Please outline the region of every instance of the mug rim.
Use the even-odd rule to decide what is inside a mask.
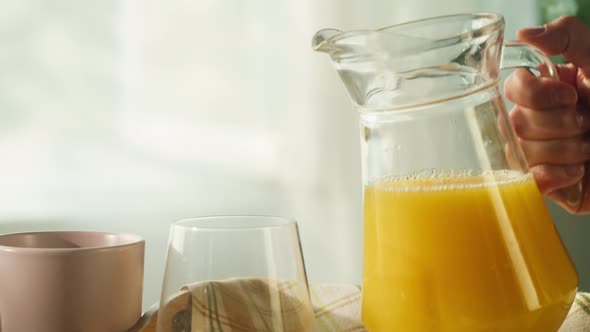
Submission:
[[[488,34],[500,28],[504,22],[504,16],[498,13],[490,12],[476,12],[472,13],[467,12],[463,13],[460,13],[422,18],[391,25],[376,29],[360,29],[345,31],[341,31],[326,39],[319,45],[315,48],[319,48],[323,44],[333,43],[339,40],[370,32],[383,32],[388,30],[392,30],[405,27],[411,25],[421,24],[445,19],[465,17],[466,18],[470,17],[474,20],[479,19],[486,18],[490,19],[490,22],[476,29],[473,29],[465,32],[439,39],[435,39],[432,41],[441,41],[458,38],[462,40],[469,39],[479,36]]]
[[[0,251],[9,252],[21,252],[44,253],[61,253],[84,252],[92,252],[117,249],[135,246],[139,244],[145,243],[145,239],[139,235],[130,233],[121,233],[97,231],[30,231],[28,232],[21,232],[0,234]],[[58,234],[88,234],[101,235],[104,237],[109,235],[127,239],[123,243],[115,245],[106,245],[69,248],[34,247],[9,246],[1,243],[2,239],[9,237],[14,237],[30,235],[40,235]]]

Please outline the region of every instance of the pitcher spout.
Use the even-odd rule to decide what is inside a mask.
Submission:
[[[331,53],[336,49],[334,45],[330,41],[330,39],[337,35],[342,33],[342,31],[337,29],[332,29],[323,29],[317,32],[312,39],[312,46],[313,50],[320,52]]]

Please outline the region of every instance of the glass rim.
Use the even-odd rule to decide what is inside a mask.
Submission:
[[[479,19],[490,19],[490,22],[478,28],[443,38],[432,40],[435,41],[441,41],[458,38],[462,40],[470,39],[478,36],[485,35],[497,30],[503,25],[504,21],[503,15],[497,13],[489,12],[469,13],[467,12],[448,15],[436,16],[413,20],[391,25],[376,29],[363,29],[357,30],[341,31],[328,38],[315,47],[316,49],[327,43],[331,44],[339,40],[344,39],[358,35],[366,34],[368,32],[377,32],[390,31],[409,26],[414,25],[433,23],[440,20],[455,18],[470,18],[471,21]]]
[[[181,219],[172,223],[171,227],[174,228],[188,229],[204,231],[228,231],[269,229],[290,226],[297,226],[297,222],[294,218],[270,215],[211,215],[209,216],[203,216]]]

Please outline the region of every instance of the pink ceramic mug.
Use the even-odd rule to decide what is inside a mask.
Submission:
[[[141,317],[142,290],[143,286],[144,240],[137,235],[93,232],[37,232],[0,235],[0,332],[123,332],[131,328]]]

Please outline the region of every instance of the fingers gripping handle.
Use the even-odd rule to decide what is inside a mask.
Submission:
[[[510,42],[504,44],[501,61],[500,69],[521,68],[526,68],[532,73],[537,76],[544,76],[559,80],[558,71],[552,62],[544,53],[529,45],[521,43]],[[581,203],[583,190],[582,179],[577,183],[569,187],[563,188],[550,193],[552,197],[566,204],[575,210],[577,210]]]

